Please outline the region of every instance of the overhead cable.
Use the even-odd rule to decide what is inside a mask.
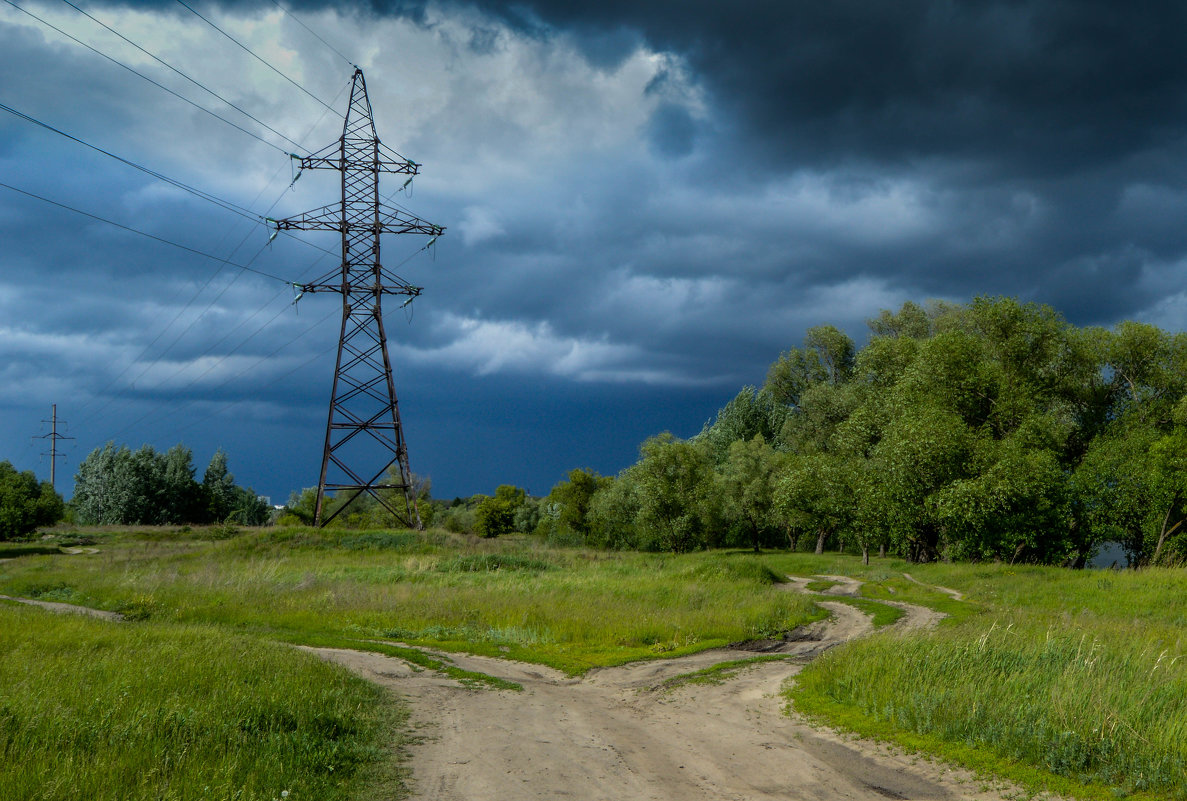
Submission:
[[[266,224],[268,219],[266,214],[271,213],[284,193],[268,209],[264,216],[239,205],[197,188],[113,153],[0,102],[0,109],[80,144],[213,204],[225,210],[239,215],[255,223]],[[284,231],[290,238],[327,255],[336,256],[333,252]]]
[[[0,186],[23,195],[30,197],[89,218],[156,241],[226,265],[257,274],[287,284],[293,282],[270,273],[225,259],[211,254],[117,222],[19,188],[0,181]]]
[[[72,35],[24,8],[11,0],[2,1],[62,35],[109,61],[136,75],[186,103],[284,154],[289,155],[288,151],[253,132],[229,120],[224,117],[169,88],[134,68],[129,66]]]
[[[209,19],[182,0],[176,0],[179,4],[190,11],[195,15],[261,63],[314,100],[328,109],[333,110],[331,106],[293,79],[286,75],[262,57],[240,42]]]
[[[211,95],[247,117],[282,139],[299,148],[300,144],[260,120],[250,113],[162,59],[158,56],[129,39],[118,31],[95,17],[69,0],[62,1],[138,50],[156,61],[178,75]]]
[[[255,221],[263,221],[263,217],[231,202],[175,179],[92,144],[36,118],[0,102],[0,109],[31,123],[64,137],[162,181],[231,212]]]
[[[270,1],[287,16],[307,31],[328,48],[345,61],[348,66],[355,67],[356,64],[312,29],[276,0]]]

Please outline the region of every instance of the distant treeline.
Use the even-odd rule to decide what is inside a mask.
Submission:
[[[260,525],[268,521],[271,510],[251,489],[237,486],[228,468],[227,456],[221,449],[214,454],[200,482],[196,480],[192,452],[180,443],[162,454],[147,444],[134,451],[110,442],[89,454],[79,465],[70,507],[75,522],[87,525],[142,525],[236,523],[244,525]]]
[[[1133,321],[1109,329],[1072,326],[1051,308],[1007,298],[979,298],[968,304],[910,303],[870,320],[870,341],[859,351],[850,337],[831,325],[810,329],[802,345],[780,355],[760,388],[746,387],[689,441],[663,434],[642,443],[640,460],[612,478],[577,469],[538,503],[536,530],[555,541],[598,547],[684,551],[704,547],[840,547],[895,554],[914,560],[996,560],[1081,566],[1103,541],[1120,541],[1134,564],[1182,562],[1187,552],[1187,337]]]

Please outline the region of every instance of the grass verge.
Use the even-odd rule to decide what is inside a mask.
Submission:
[[[464,651],[550,665],[574,676],[596,667],[685,654],[742,640],[773,637],[824,615],[808,597],[778,590],[779,576],[763,559],[744,554],[703,553],[680,556],[553,549],[532,538],[504,538],[491,542],[436,532],[350,532],[268,529],[221,540],[195,539],[197,532],[107,533],[96,554],[21,557],[0,565],[0,593],[120,611],[131,619],[217,625],[267,636],[342,636],[357,640],[396,641],[440,651]]]
[[[828,652],[801,672],[789,694],[797,710],[859,733],[926,750],[976,769],[1001,774],[1035,791],[1046,790],[1082,798],[1187,799],[1187,669],[1182,622],[1187,611],[1187,586],[1180,571],[1152,570],[1117,574],[966,565],[921,567],[910,571],[922,580],[959,588],[980,603],[978,610],[932,632],[903,636],[890,633],[861,640]]]
[[[66,801],[84,797],[98,801],[185,801],[216,798],[268,801],[284,796],[291,801],[340,801],[375,796],[369,777],[385,780],[385,797],[400,797],[399,769],[391,743],[398,741],[402,713],[388,694],[336,667],[286,647],[220,631],[207,626],[156,624],[116,625],[79,616],[56,616],[37,609],[0,604],[0,754],[0,797],[10,801]]]

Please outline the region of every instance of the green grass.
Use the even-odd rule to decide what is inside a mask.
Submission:
[[[72,722],[84,720],[69,703],[45,705],[66,675],[64,696],[86,706],[70,684],[83,666],[102,665],[106,655],[166,653],[238,653],[236,664],[211,661],[216,680],[175,670],[193,686],[236,685],[235,669],[254,675],[252,688],[300,677],[306,668],[336,672],[267,640],[373,650],[484,689],[516,690],[518,685],[462,670],[437,652],[462,651],[546,664],[576,675],[590,668],[685,654],[742,640],[773,637],[824,615],[811,598],[779,586],[786,575],[849,575],[864,582],[860,598],[830,597],[873,614],[875,626],[885,628],[903,613],[882,601],[911,602],[949,615],[933,632],[881,632],[828,652],[803,670],[791,695],[797,709],[839,726],[925,750],[1043,789],[1091,799],[1125,797],[1187,801],[1187,584],[1181,571],[1085,572],[993,565],[911,565],[896,559],[874,559],[865,567],[856,555],[718,552],[672,556],[549,548],[529,537],[481,541],[440,532],[365,532],[270,529],[229,536],[198,530],[70,532],[93,540],[99,554],[62,555],[53,540],[25,548],[0,565],[0,592],[121,611],[134,622],[124,625],[69,619],[60,624],[81,627],[68,637],[28,637],[20,663],[41,666],[19,674],[25,696],[40,702],[0,700],[0,731],[7,737],[16,709],[25,721],[47,721],[28,742],[53,742],[63,770],[96,770],[88,749],[101,740],[93,723],[87,739],[71,740]],[[394,716],[373,696],[358,712],[356,775],[393,762],[373,759],[377,730]],[[204,768],[201,775],[230,776],[270,798],[286,787],[260,777],[278,773],[236,766]],[[311,689],[287,688],[300,720],[317,720],[321,703]],[[753,660],[739,661],[674,679],[674,684],[721,681]],[[139,769],[173,777],[177,768],[149,743]],[[96,649],[86,645],[94,633],[119,630],[136,639]],[[17,685],[11,659],[0,659],[0,694]],[[335,791],[316,789],[317,798],[346,798],[363,785],[351,779]],[[18,627],[1,620],[0,643],[15,649]],[[143,797],[175,798],[173,784],[157,785]],[[117,778],[77,774],[75,788]],[[135,694],[161,704],[169,693],[145,688]],[[156,707],[135,708],[132,718],[153,723]],[[966,598],[957,602],[934,586],[956,587]],[[0,785],[0,798],[24,798],[12,785]],[[0,604],[3,615],[45,615]],[[219,717],[247,719],[235,709],[220,707]],[[48,750],[28,759],[44,772]],[[95,696],[111,707],[110,691],[97,687]],[[904,579],[905,570],[927,586]]]
[[[787,655],[762,655],[753,657],[724,662],[699,670],[677,675],[664,680],[658,688],[662,690],[670,690],[689,685],[717,685],[723,683],[745,669],[761,663],[773,661],[786,661],[794,658]]]
[[[880,602],[864,598],[838,596],[829,598],[829,600],[848,604],[872,616],[872,625],[876,628],[880,628],[894,624],[906,614],[903,610]]]
[[[1045,789],[1085,798],[1187,799],[1187,664],[1183,628],[1187,620],[1187,582],[1180,570],[1113,573],[1024,567],[929,565],[908,569],[920,581],[957,588],[969,597],[969,609],[929,634],[873,636],[828,652],[801,673],[790,695],[799,710],[861,733],[932,751],[974,767],[1008,776],[1035,790]]]
[[[546,664],[575,675],[593,667],[688,653],[747,639],[772,637],[824,615],[808,598],[778,589],[780,575],[763,559],[744,554],[709,553],[674,556],[550,549],[531,538],[479,541],[439,532],[326,532],[307,529],[267,529],[224,540],[201,540],[192,531],[164,537],[156,531],[106,539],[97,555],[29,556],[0,564],[0,593],[56,600],[122,612],[135,619],[220,625],[239,631],[296,641],[309,634],[395,641],[447,651],[457,650]]]
[[[385,693],[342,670],[288,647],[222,632],[207,626],[160,624],[117,624],[76,616],[59,616],[27,607],[0,603],[0,789],[5,801],[70,801],[83,797],[97,801],[178,801],[214,798],[271,801],[287,790],[290,801],[332,801],[374,797],[372,781],[384,780],[388,799],[402,794],[393,744],[399,736],[402,713]]]
[[[808,591],[822,593],[826,592],[833,587],[840,586],[841,582],[824,579],[814,579],[806,583],[805,587]]]

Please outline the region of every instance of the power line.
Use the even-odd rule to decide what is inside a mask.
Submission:
[[[291,285],[291,281],[267,272],[241,264],[211,254],[114,221],[22,189],[0,181],[0,186],[18,193],[118,228],[211,260]]]
[[[156,358],[153,362],[143,368],[131,381],[132,386],[142,377],[178,344],[181,340],[211,309],[226,292],[235,284],[242,273],[238,273],[233,276],[231,280],[227,282],[211,300],[203,310],[174,338]],[[252,258],[253,262],[263,250],[262,247]],[[212,350],[214,346],[211,346],[206,352]],[[271,303],[272,298],[264,304]],[[273,295],[273,299],[277,296]],[[209,285],[210,281],[206,283]]]
[[[356,64],[307,25],[290,11],[283,6],[276,0],[270,1],[287,16],[311,34],[319,41],[345,61],[347,65],[353,68]]]
[[[81,139],[73,135],[0,102],[0,109],[31,123],[64,137],[162,181],[231,212],[258,222],[264,218],[234,203],[189,185]]]
[[[289,155],[286,150],[273,143],[268,141],[257,134],[227,119],[167,87],[150,77],[106,54],[24,8],[11,0],[2,1],[62,35],[109,61],[125,69],[199,110],[250,136],[258,141],[283,153]]]
[[[296,142],[265,123],[234,103],[220,95],[216,92],[144,48],[107,24],[98,19],[69,0],[62,1],[138,50],[156,61],[183,78],[252,120],[264,128],[293,145],[299,147]]]
[[[215,205],[225,210],[250,220],[255,223],[265,223],[268,218],[236,204],[147,167],[93,144],[0,102],[0,109],[57,134],[102,154]],[[336,256],[336,254],[317,245],[302,239],[286,231],[285,234],[292,239],[330,256]],[[279,202],[279,197],[266,212],[271,212]]]
[[[238,400],[229,402],[201,417],[175,430],[175,434],[186,431],[193,427],[229,410],[245,402],[246,398],[242,398]],[[291,375],[296,372],[309,366],[314,362],[327,356],[335,349],[331,346],[315,352],[310,358],[285,372],[273,377],[271,381],[278,381]],[[294,343],[297,339],[294,339],[271,354],[258,360],[255,364],[251,365],[235,377],[236,378],[256,367],[265,360],[273,356],[285,347]],[[332,315],[327,315],[323,320],[327,319]],[[197,402],[191,400],[191,404]]]
[[[235,374],[229,377],[212,389],[215,391],[220,390],[252,370],[284,349],[305,336],[334,314],[336,310],[332,311],[316,321],[301,333],[284,343]],[[175,397],[195,386],[199,381],[215,369],[267,327],[286,311],[286,307],[281,309],[271,318],[260,326],[238,345],[219,359],[202,373],[172,394]],[[113,438],[119,436],[153,416],[162,412],[155,407],[117,431]],[[195,398],[176,410],[167,410],[171,413],[179,412],[197,403]]]
[[[152,348],[189,308],[221,272],[224,265],[220,265],[219,269],[214,272],[176,315],[170,321],[141,351],[134,359],[127,364],[121,372],[109,381],[97,395],[104,393],[120,380],[135,364],[149,352]],[[134,387],[135,383],[159,362],[210,310],[218,300],[233,285],[234,280],[223,287],[219,292],[182,332],[175,337],[166,348],[162,351],[130,381],[130,385]],[[210,353],[246,322],[253,319],[279,296],[279,291],[270,298],[255,312],[234,328],[225,336],[212,345],[206,347],[195,359],[201,359]],[[96,418],[115,400],[115,396],[111,396],[98,408],[83,419],[84,423]],[[246,236],[232,252],[236,252],[246,241]],[[131,402],[127,401],[116,407],[116,410],[123,408]],[[174,372],[169,378],[175,377],[184,367]],[[245,344],[247,340],[243,341],[232,352]],[[213,365],[219,365],[226,357],[225,356]],[[278,312],[265,326],[281,314]],[[309,269],[322,259],[318,258]],[[247,338],[255,337],[258,330]],[[196,380],[189,385],[184,390],[196,382]]]
[[[180,5],[184,7],[261,63],[314,100],[332,111],[330,106],[303,86],[282,72],[262,57],[257,54],[182,0],[176,0]]]
[[[141,359],[148,354],[151,349],[194,303],[202,293],[222,271],[226,264],[219,264],[218,269],[205,281],[178,312],[173,317],[123,370],[113,378],[84,406],[84,410],[91,405],[105,392],[113,386]],[[338,256],[336,254],[293,236],[294,239],[319,251],[324,255],[315,260],[305,272],[309,272],[325,255]],[[100,407],[86,416],[83,422],[87,422],[98,415],[112,403],[115,397],[109,397]],[[306,137],[311,135],[328,112],[324,111],[306,133]],[[250,230],[231,252],[229,258],[235,254],[247,241],[251,234]],[[286,193],[282,191],[264,213],[270,214]],[[158,360],[174,346],[181,337],[178,337],[160,354],[154,359],[154,363]],[[266,185],[260,191],[252,202],[253,205],[257,203],[267,189]],[[335,103],[339,99],[349,84],[344,84],[335,98]],[[212,301],[195,320],[202,318],[213,305]],[[269,181],[268,185],[274,182],[281,172],[279,168]],[[213,350],[213,345],[201,354],[202,357]],[[148,365],[140,374],[141,375],[153,366]],[[256,215],[256,219],[265,219],[267,218]],[[186,331],[193,327],[193,322]],[[116,408],[122,408],[126,403]]]

